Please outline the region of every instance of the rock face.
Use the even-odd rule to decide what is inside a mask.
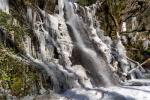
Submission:
[[[73,98],[70,93],[73,93],[81,90],[81,94],[85,95],[86,92],[90,98],[83,97],[82,99],[89,100],[99,99],[103,97],[101,90],[97,90],[94,88],[101,87],[106,87],[117,86],[121,81],[125,81],[132,78],[139,78],[137,74],[142,74],[140,69],[131,74],[133,75],[128,74],[128,71],[130,71],[130,68],[135,67],[128,58],[126,54],[126,50],[121,40],[121,37],[118,33],[116,41],[114,41],[109,37],[104,35],[96,16],[96,12],[99,7],[101,3],[97,2],[89,6],[83,7],[79,5],[73,0],[59,0],[57,4],[55,0],[51,1],[55,5],[49,8],[47,5],[49,4],[49,1],[46,2],[45,0],[42,2],[35,0],[37,2],[37,6],[27,3],[32,1],[21,1],[24,7],[19,16],[18,20],[21,21],[20,23],[27,26],[28,30],[30,31],[29,34],[22,34],[21,44],[23,44],[21,50],[19,57],[25,61],[31,66],[35,66],[35,70],[36,69],[43,75],[40,83],[39,84],[40,89],[37,89],[37,93],[44,94],[35,98],[38,100],[44,97],[46,99],[44,100],[52,98],[45,94],[49,89],[55,91],[53,92],[61,93],[67,90],[70,91],[63,94],[68,97]],[[20,3],[16,1],[10,3],[13,10],[17,12],[16,5]],[[13,45],[20,44],[12,35],[10,40]],[[4,12],[8,11],[9,6],[5,4],[3,8],[0,4],[0,9]],[[2,30],[2,33],[0,30],[0,36],[7,36],[7,33]],[[133,25],[132,29],[136,27],[136,17],[133,20]],[[115,100],[114,98],[122,98],[122,100],[126,100],[126,97],[117,96],[115,97],[111,97]],[[108,96],[103,98],[102,100],[106,100],[112,98]],[[6,4],[9,2],[3,0],[1,2]],[[3,40],[1,37],[2,42],[8,40],[7,37]],[[52,8],[56,8],[55,9],[52,14]],[[12,11],[10,14],[15,15]],[[45,80],[46,85],[43,84]],[[79,99],[75,97],[75,100]],[[149,47],[146,45],[147,49]]]

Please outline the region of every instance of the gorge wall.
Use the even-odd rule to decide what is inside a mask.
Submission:
[[[116,31],[115,39],[107,35],[105,31],[102,30],[103,26],[97,15],[97,13],[102,5],[103,5],[103,1],[98,1],[90,5],[85,6],[78,4],[76,0],[42,0],[44,1],[36,0],[20,0],[0,0],[0,34],[1,48],[0,52],[2,59],[2,63],[0,67],[4,67],[4,71],[7,64],[8,68],[5,76],[1,75],[3,78],[8,77],[2,81],[6,84],[2,86],[2,90],[6,90],[11,93],[9,94],[23,96],[29,94],[43,94],[48,92],[52,90],[57,93],[62,93],[73,88],[94,89],[98,87],[106,87],[119,86],[128,80],[133,79],[139,79],[144,78],[143,72],[146,71],[141,67],[131,72],[131,68],[132,69],[139,65],[139,63],[133,60],[128,57],[128,51],[126,51],[126,48],[131,41],[135,38],[134,42],[141,40],[141,41],[145,50],[149,50],[149,38],[145,38],[141,33],[129,35],[124,32],[129,30],[128,26],[130,25],[123,24],[120,28],[121,31]],[[18,69],[25,71],[22,76],[17,79],[10,76],[14,74],[9,75],[10,69],[9,71],[10,60],[15,62],[16,69],[14,71],[14,67],[11,67],[14,72]],[[10,84],[16,84],[16,80],[22,84],[29,81],[32,85],[29,84],[29,88],[25,88],[25,86],[20,85],[18,90],[16,90],[17,86],[13,86]],[[136,28],[138,23],[136,17],[133,17],[131,22],[132,30]],[[148,26],[146,26],[146,31],[150,32],[149,31]],[[138,36],[143,36],[141,39],[137,39]],[[18,63],[21,63],[17,69]],[[7,61],[3,61],[4,57]],[[19,90],[19,94],[15,92]],[[128,41],[127,38],[131,38]],[[21,79],[25,77],[27,79]],[[7,56],[10,57],[8,60]],[[34,76],[35,78],[30,78]],[[25,94],[20,94],[22,92]],[[146,40],[142,40],[143,38]]]

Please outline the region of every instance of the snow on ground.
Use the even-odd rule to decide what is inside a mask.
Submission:
[[[106,88],[90,89],[73,89],[68,91],[64,93],[64,95],[72,100],[150,100],[150,86],[124,86],[122,87],[114,87]]]
[[[45,94],[31,97],[33,96],[28,96],[20,100],[150,100],[150,80],[146,80],[142,79],[140,80],[134,79],[136,80],[131,80],[127,82],[126,83],[124,86],[109,87],[105,88],[104,87],[98,88],[74,88],[70,90],[68,90],[62,94],[58,94],[51,92],[49,93],[51,94]],[[130,86],[132,85],[137,85],[135,86]]]
[[[115,92],[125,97],[126,98],[131,98],[128,100],[150,100],[150,86],[126,86],[122,87],[115,87],[109,88],[110,93],[111,92]]]
[[[90,88],[85,89],[81,88],[75,88],[67,91],[63,94],[57,94],[53,93],[40,95],[36,96],[27,96],[21,99],[22,100],[150,100],[150,86],[122,86],[120,87],[116,87],[102,88],[88,89]],[[15,100],[14,98],[13,100]]]

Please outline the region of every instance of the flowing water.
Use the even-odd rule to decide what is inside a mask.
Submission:
[[[85,43],[84,45],[83,39],[84,40],[81,35],[81,34],[85,34],[86,33],[81,33],[81,31],[77,29],[79,25],[84,25],[83,21],[80,19],[78,15],[74,13],[73,4],[70,2],[66,2],[65,4],[66,10],[67,24],[72,28],[72,32],[76,40],[78,46],[81,53],[81,62],[86,69],[91,71],[92,73],[93,71],[92,76],[98,79],[95,80],[99,81],[98,84],[105,86],[110,86],[114,85],[114,81],[113,83],[111,75],[110,72],[110,70],[109,70],[107,62],[103,60],[103,58],[97,55],[96,51],[95,51],[87,47]],[[90,28],[91,26],[94,30],[92,16],[89,16],[89,17],[91,21],[91,23]],[[84,28],[85,27],[81,26],[80,27],[84,29]]]

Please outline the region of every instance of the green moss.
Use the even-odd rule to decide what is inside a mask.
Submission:
[[[30,34],[29,30],[26,26],[16,25],[13,24],[13,20],[16,19],[14,17],[5,13],[1,11],[0,12],[0,27],[4,27],[2,28],[7,29],[5,30],[9,33],[13,36],[14,36],[14,38],[19,47],[17,48],[22,48],[23,44],[21,44],[22,42],[23,37],[25,34],[29,35]]]
[[[145,60],[146,59],[148,58],[146,56],[150,55],[150,48],[149,48],[146,50],[144,50],[142,44],[143,46],[143,40],[140,40],[136,41],[137,42],[130,44],[132,43],[127,44],[126,46],[128,53],[127,51],[128,57],[129,57],[141,63],[143,63]],[[137,37],[140,38],[138,37],[144,38],[148,37],[147,33],[144,33],[142,32],[138,34],[141,34]],[[129,34],[133,34],[135,33],[131,33]]]
[[[19,60],[12,58],[10,55],[14,52],[12,52],[8,49],[1,45],[0,46],[0,80],[1,82],[0,87],[2,87],[2,88],[11,90],[12,95],[19,96],[23,96],[28,94],[28,92],[30,89],[33,83],[36,83],[34,82],[38,79],[38,75],[36,71],[37,70],[31,69],[32,67],[22,62],[18,61]]]
[[[150,47],[148,50],[144,50],[144,53],[150,55]]]
[[[0,95],[0,100],[7,100],[7,99],[6,95]]]
[[[96,0],[78,0],[80,5],[85,5],[83,6],[87,5],[90,5],[96,2]]]
[[[14,55],[18,55],[14,52],[16,51],[12,48],[8,48],[3,44],[0,43],[0,83],[1,81],[0,87],[1,87],[7,90],[11,90],[11,94],[17,96],[24,96],[28,94],[32,86],[33,83],[34,85],[36,80],[37,81],[39,73],[38,75],[38,73],[35,69],[31,68],[34,66],[28,65],[26,63],[19,61],[11,56],[12,54]],[[19,45],[17,45],[19,49],[23,50],[23,44],[22,40],[24,35],[29,35],[31,31],[24,25],[20,25],[19,22],[15,25],[13,23],[14,17],[5,13],[1,11],[0,12],[0,27],[4,28],[10,35],[14,36],[14,41]]]

